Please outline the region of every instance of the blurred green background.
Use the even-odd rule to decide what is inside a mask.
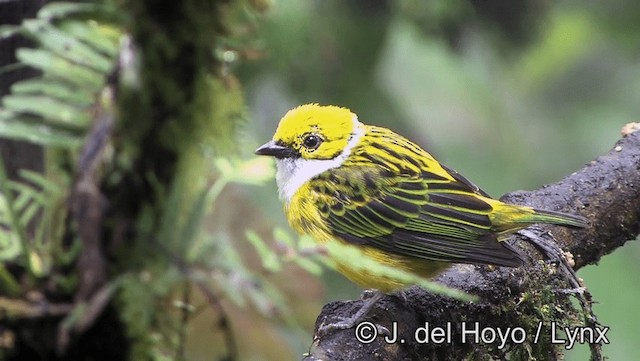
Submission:
[[[233,72],[244,86],[250,111],[248,125],[243,133],[249,158],[253,149],[271,137],[281,116],[291,107],[309,102],[347,106],[364,122],[388,127],[411,138],[495,197],[518,189],[535,189],[564,177],[613,147],[623,125],[640,119],[640,3],[631,0],[597,1],[399,1],[332,1],[254,0],[269,8],[264,17],[245,29],[247,40],[241,51],[253,60],[234,66]],[[259,271],[282,291],[298,327],[239,310],[232,315],[243,360],[299,359],[311,342],[312,325],[324,302],[357,298],[361,290],[338,275],[326,271],[321,281],[294,266],[276,275],[263,271],[251,247],[239,246]],[[612,360],[634,360],[640,333],[640,317],[635,313],[640,295],[640,246],[633,241],[595,265],[579,270],[597,302],[595,309],[602,324],[611,327],[604,352]],[[274,182],[263,188],[235,188],[224,202],[249,198],[249,203],[238,204],[237,214],[251,215],[267,239],[274,224],[287,229]],[[589,348],[581,346],[567,353],[567,360],[587,360]],[[192,357],[206,356],[206,350],[194,346]]]

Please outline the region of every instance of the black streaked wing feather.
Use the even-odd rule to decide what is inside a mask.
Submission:
[[[330,200],[339,203],[325,208],[324,216],[335,234],[350,243],[371,246],[393,254],[436,261],[493,264],[507,266],[519,266],[522,262],[515,251],[505,244],[497,241],[490,230],[491,224],[488,215],[492,208],[473,194],[485,194],[480,189],[457,174],[452,176],[456,181],[444,181],[441,177],[433,178],[407,175],[403,176],[388,174],[382,171],[372,171],[369,166],[358,169],[335,168],[313,180],[329,184],[326,188],[327,193],[320,203]]]
[[[456,171],[442,164],[440,164],[442,167],[444,169],[456,180],[458,184],[464,185],[467,189],[475,193],[487,197],[491,197],[486,192],[460,174]]]

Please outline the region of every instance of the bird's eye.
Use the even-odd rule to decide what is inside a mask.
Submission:
[[[321,142],[321,138],[315,134],[311,134],[306,136],[303,140],[303,144],[306,148],[310,150],[314,150],[318,148]]]

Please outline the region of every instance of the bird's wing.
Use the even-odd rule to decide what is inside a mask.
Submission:
[[[485,197],[489,197],[491,196],[476,185],[467,179],[456,171],[442,164],[439,165],[452,176],[458,184],[464,186],[475,193],[481,195]]]
[[[436,261],[494,264],[508,266],[519,266],[522,262],[508,245],[497,241],[491,230],[489,214],[493,208],[477,195],[482,193],[479,189],[456,173],[449,179],[430,173],[419,175],[399,175],[364,167],[358,170],[338,168],[330,170],[316,180],[320,184],[324,184],[320,212],[335,235],[350,243],[374,247],[393,254]]]

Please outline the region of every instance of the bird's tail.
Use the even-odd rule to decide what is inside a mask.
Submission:
[[[544,223],[565,226],[579,228],[583,228],[587,227],[589,223],[587,219],[581,216],[560,212],[544,210],[534,209],[534,213],[528,221],[527,219],[527,223]]]
[[[532,224],[541,223],[558,225],[579,228],[583,228],[588,226],[588,220],[583,217],[571,214],[560,212],[536,209],[530,207],[510,204],[501,203],[497,206],[497,210],[494,206],[495,211],[491,214],[493,229],[500,234],[511,233],[523,228],[525,228]]]

